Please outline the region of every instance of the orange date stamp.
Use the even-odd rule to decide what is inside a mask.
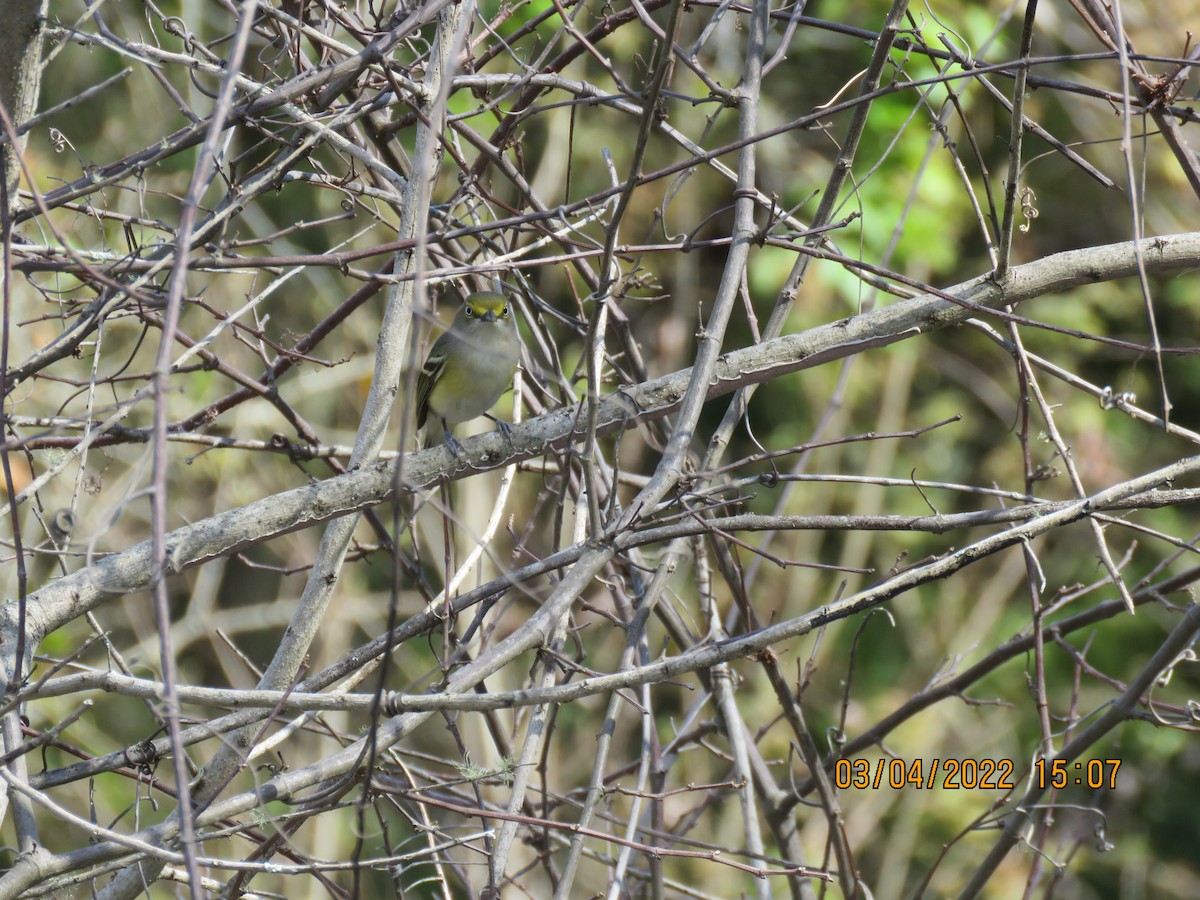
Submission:
[[[907,761],[896,758],[875,760],[842,758],[836,761],[834,767],[834,786],[840,790],[857,789],[904,788],[956,790],[1013,790],[1016,767],[1013,760],[1004,758],[918,759]],[[1071,786],[1114,790],[1121,759],[1095,759],[1084,761],[1036,758],[1029,776],[1033,785],[1041,790],[1065,788]]]
[[[874,762],[863,759],[838,759],[834,766],[834,784],[839,789],[879,789],[883,787],[929,789],[940,787],[945,790],[1011,790],[1015,788],[1014,776],[1015,766],[1012,760],[1003,758],[995,759],[917,759],[910,761],[882,758]]]

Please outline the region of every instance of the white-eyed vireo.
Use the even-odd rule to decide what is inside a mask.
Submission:
[[[450,328],[433,343],[417,381],[417,429],[423,429],[429,416],[441,422],[445,444],[456,458],[461,455],[462,447],[450,432],[450,426],[484,415],[493,420],[507,438],[512,434],[509,424],[490,415],[488,411],[509,387],[518,362],[520,346],[516,324],[507,299],[497,292],[478,292],[468,296],[456,315]],[[430,446],[432,421],[422,440],[422,446]]]

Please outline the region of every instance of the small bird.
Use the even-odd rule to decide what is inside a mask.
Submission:
[[[503,435],[511,440],[511,425],[487,413],[509,387],[519,359],[520,341],[508,301],[502,294],[486,291],[470,294],[457,313],[450,328],[433,343],[417,380],[417,429],[422,429],[431,415],[441,422],[445,444],[456,458],[462,456],[462,446],[451,433],[450,426],[484,415],[495,422]],[[421,445],[428,446],[429,428]]]

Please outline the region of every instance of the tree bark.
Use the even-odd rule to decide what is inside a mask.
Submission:
[[[36,108],[39,96],[41,75],[41,51],[48,0],[7,0],[0,35],[0,101],[15,129],[32,116]],[[19,154],[23,151],[27,136],[22,136],[18,141],[16,154],[11,151],[11,136],[0,132],[0,153],[3,157],[4,177],[7,185],[10,211],[17,205],[17,190],[20,174]]]

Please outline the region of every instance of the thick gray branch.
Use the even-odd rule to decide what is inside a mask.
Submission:
[[[947,289],[944,294],[958,298],[959,303],[927,294],[874,311],[728,353],[718,360],[708,391],[709,399],[793,372],[960,323],[986,309],[994,309],[1083,285],[1132,276],[1137,270],[1134,243],[1126,242],[1058,254],[1012,269],[1012,280],[1002,289],[984,276]],[[268,497],[181,528],[168,535],[168,565],[176,572],[385,501],[391,496],[394,463],[377,463],[338,477]],[[104,558],[29,595],[29,645],[111,597],[147,588],[150,576],[150,545],[148,541]],[[465,440],[469,465],[456,465],[444,447],[409,454],[404,461],[405,483],[411,487],[429,485],[441,477],[459,478],[472,474],[472,467],[489,468],[542,455],[548,445],[564,445],[573,441],[579,413],[574,406],[553,411],[515,427],[511,447],[496,433]],[[640,420],[662,417],[675,410],[692,375],[690,367],[605,397],[600,407],[600,431],[607,434]],[[1142,240],[1140,249],[1149,273],[1164,273],[1200,263],[1200,232]],[[5,607],[1,642],[10,655],[15,641],[16,607],[11,601]]]

